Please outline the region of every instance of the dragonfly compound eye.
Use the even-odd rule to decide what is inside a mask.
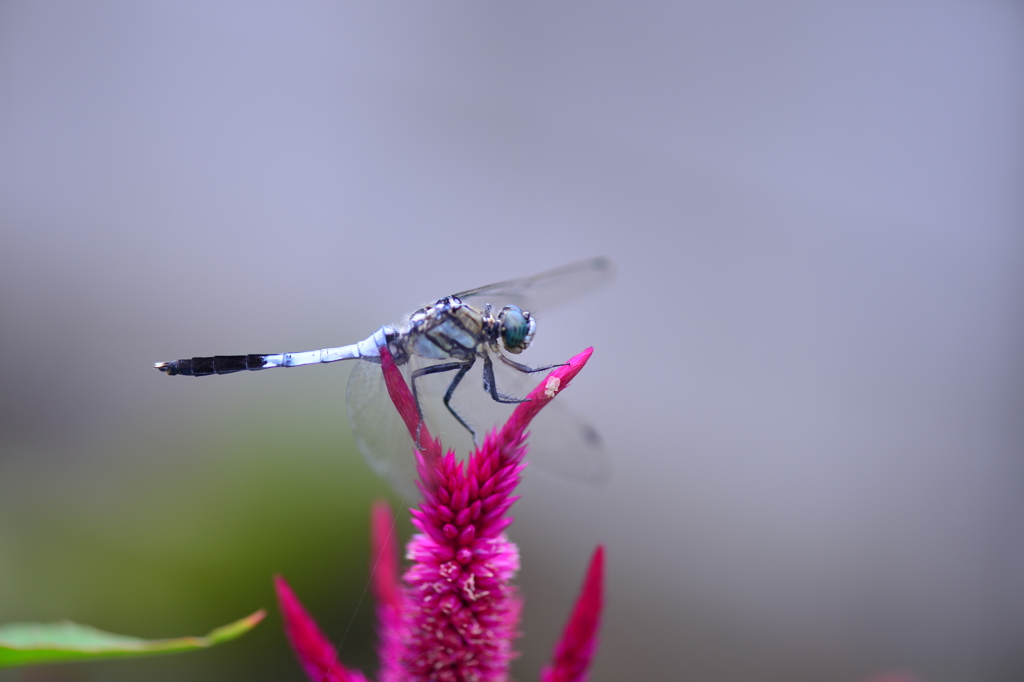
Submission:
[[[508,352],[519,353],[526,349],[532,340],[536,324],[528,312],[522,311],[518,306],[504,306],[499,316],[503,344]]]

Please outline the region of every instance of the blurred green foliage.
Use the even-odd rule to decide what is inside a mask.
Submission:
[[[8,447],[0,461],[0,622],[71,619],[111,631],[152,639],[205,631],[262,607],[269,610],[266,621],[242,639],[214,649],[157,659],[49,666],[0,672],[0,682],[19,680],[144,680],[303,679],[281,631],[270,578],[283,573],[339,649],[347,665],[374,666],[373,601],[367,592],[369,507],[375,498],[390,497],[386,486],[371,473],[355,451],[338,448],[338,434],[326,428],[317,433],[286,426],[252,431],[260,436],[188,438],[189,451],[181,451],[182,440],[142,438],[100,454],[69,457],[59,452],[20,456]],[[403,539],[410,532],[407,526],[398,529]]]
[[[18,623],[0,624],[0,667],[19,667],[60,662],[141,657],[198,650],[233,640],[255,627],[265,616],[265,610],[259,610],[249,616],[213,630],[205,636],[188,636],[150,640],[103,631],[91,626],[65,621],[50,623]]]

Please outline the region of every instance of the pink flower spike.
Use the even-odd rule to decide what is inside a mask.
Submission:
[[[389,349],[385,345],[380,347],[380,353],[385,382],[391,399],[404,422],[417,449],[422,455],[425,470],[432,471],[441,459],[441,445],[439,440],[432,438],[420,415],[418,407],[409,388],[394,361]],[[422,482],[429,485],[429,481]]]
[[[588,676],[590,665],[597,648],[603,599],[604,547],[599,545],[593,554],[585,581],[571,617],[555,650],[553,664],[544,668],[541,674],[541,682],[585,682]]]
[[[299,601],[283,577],[275,575],[275,586],[287,636],[298,659],[307,677],[313,682],[366,682],[365,677],[358,671],[349,671],[343,667],[339,661],[334,647],[322,633],[315,622]]]
[[[377,603],[377,630],[380,641],[378,645],[378,655],[382,665],[377,678],[381,680],[401,680],[401,669],[398,664],[404,642],[408,637],[408,629],[403,620],[404,596],[399,585],[397,544],[394,539],[395,526],[389,505],[382,500],[373,505],[371,527],[371,576],[373,592]]]
[[[511,434],[524,431],[532,420],[556,395],[567,387],[569,383],[583,368],[593,353],[593,347],[586,349],[572,358],[567,364],[556,368],[527,396],[526,402],[519,403],[502,430],[502,440],[507,440]]]
[[[373,581],[372,585],[374,595],[381,606],[386,606],[396,609],[400,606],[398,566],[398,552],[394,537],[395,528],[390,508],[387,502],[379,500],[373,504],[371,520],[371,560],[370,570]]]
[[[382,679],[409,682],[508,682],[510,661],[518,655],[513,646],[523,602],[512,580],[520,567],[518,548],[504,533],[513,520],[507,513],[518,498],[514,493],[525,467],[527,425],[582,368],[593,352],[590,348],[551,372],[515,411],[504,427],[489,432],[463,462],[450,451],[442,456],[439,442],[425,435],[412,395],[385,348],[381,348],[382,364],[390,394],[415,441],[419,431],[421,449],[416,453],[423,501],[411,511],[413,524],[419,531],[407,545],[406,558],[413,562],[403,577],[401,618],[382,624]],[[595,647],[596,616],[586,615],[600,608],[600,571],[597,567],[575,622],[591,622],[590,633],[579,646],[569,646],[564,659],[585,672]],[[584,625],[576,625],[572,635]],[[388,642],[400,642],[392,648]]]

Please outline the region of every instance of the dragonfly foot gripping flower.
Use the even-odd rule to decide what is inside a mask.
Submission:
[[[408,543],[406,557],[413,562],[400,580],[390,512],[383,504],[374,508],[372,527],[374,553],[379,559],[372,579],[377,605],[381,666],[377,682],[436,680],[440,682],[495,682],[507,680],[523,600],[511,581],[520,567],[518,549],[504,533],[513,520],[507,513],[518,497],[513,494],[526,464],[526,428],[539,411],[568,385],[589,359],[591,348],[554,370],[515,410],[504,426],[488,434],[464,463],[450,451],[443,455],[440,442],[426,432],[410,391],[385,347],[380,353],[389,395],[418,446],[415,456],[423,500],[411,513],[418,532]],[[603,574],[603,547],[596,548],[580,595],[550,664],[542,671],[542,682],[584,682],[595,653],[602,606]],[[363,673],[343,667],[335,651],[281,577],[276,584],[287,635],[308,678],[317,682],[363,682]]]

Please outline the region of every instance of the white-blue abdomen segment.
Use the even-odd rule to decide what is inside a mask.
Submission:
[[[290,367],[335,362],[348,359],[375,358],[380,356],[379,348],[386,344],[387,333],[394,331],[385,326],[380,328],[370,337],[356,344],[341,347],[321,349],[314,351],[269,355],[265,356],[263,368],[284,367]]]

